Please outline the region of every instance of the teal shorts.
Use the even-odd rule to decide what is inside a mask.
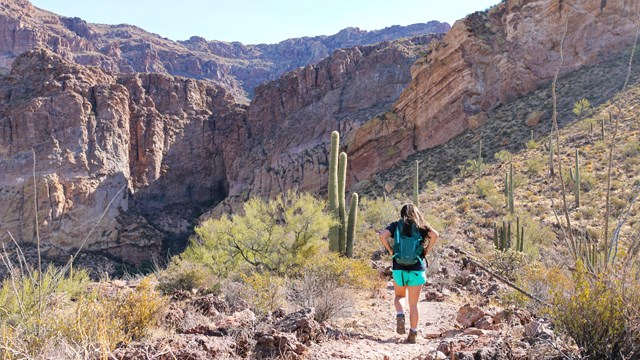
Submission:
[[[416,271],[404,270],[393,270],[392,273],[394,282],[399,286],[418,286],[422,285],[426,283],[426,272],[423,270]]]

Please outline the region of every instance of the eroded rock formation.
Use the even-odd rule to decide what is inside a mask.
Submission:
[[[11,74],[0,80],[0,223],[4,243],[9,240],[8,230],[19,243],[36,243],[38,234],[47,254],[64,253],[82,246],[87,250],[107,253],[133,263],[139,263],[161,250],[163,242],[182,237],[188,232],[195,214],[223,199],[226,195],[228,185],[222,153],[214,134],[214,118],[225,115],[232,121],[236,106],[232,97],[222,87],[189,79],[180,79],[158,74],[135,74],[116,77],[96,68],[73,64],[45,50],[26,52],[15,60]],[[39,233],[35,233],[36,215]]]

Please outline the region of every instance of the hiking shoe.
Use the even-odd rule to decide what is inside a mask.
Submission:
[[[417,340],[417,331],[416,331],[410,329],[406,342],[406,343],[415,344]]]
[[[405,315],[403,314],[398,314],[396,319],[396,323],[397,327],[396,330],[398,334],[405,334],[406,330],[405,329]]]

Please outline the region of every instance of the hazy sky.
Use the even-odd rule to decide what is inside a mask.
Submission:
[[[322,0],[318,1],[300,0],[186,0],[175,1],[160,0],[30,0],[36,6],[69,17],[79,17],[91,23],[115,24],[126,23],[138,26],[146,30],[174,40],[184,40],[196,34],[210,40],[239,41],[245,44],[274,43],[293,37],[331,35],[346,27],[352,26],[367,30],[379,29],[393,25],[406,25],[434,20],[451,23],[477,10],[483,10],[501,1],[498,0]]]

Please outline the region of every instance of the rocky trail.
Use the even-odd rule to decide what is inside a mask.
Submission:
[[[528,310],[512,307],[502,307],[495,297],[505,287],[489,274],[474,266],[459,253],[450,248],[441,250],[440,260],[431,265],[428,280],[419,303],[420,315],[418,343],[405,344],[406,335],[395,334],[395,311],[393,307],[393,287],[390,281],[374,295],[371,291],[354,292],[354,305],[347,315],[320,323],[314,320],[315,310],[310,308],[278,310],[263,318],[258,318],[249,308],[245,301],[228,302],[218,295],[197,296],[191,293],[181,293],[174,296],[163,321],[165,330],[148,339],[116,350],[112,355],[118,359],[207,359],[212,358],[295,359],[553,359],[561,355],[559,349],[569,349],[555,335],[550,326],[544,319],[536,319]],[[390,271],[380,260],[374,263],[384,274]]]

